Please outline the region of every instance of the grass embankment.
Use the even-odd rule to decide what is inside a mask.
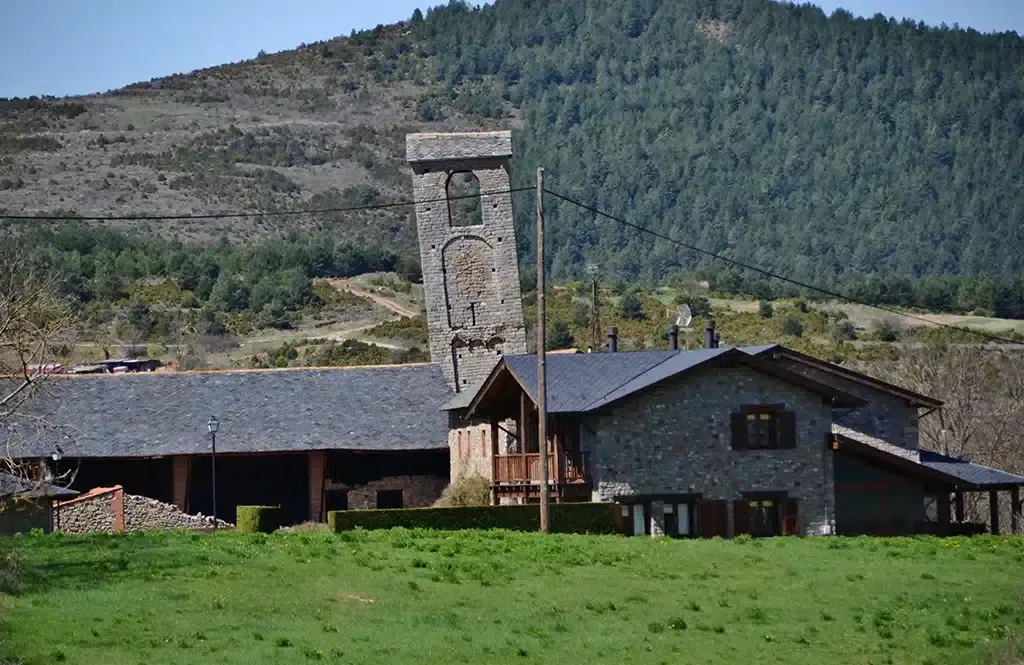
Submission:
[[[349,663],[678,663],[941,663],[982,661],[1024,625],[1020,591],[1024,570],[1024,539],[780,539],[765,541],[682,541],[483,532],[398,531],[256,535],[233,533],[21,538],[28,571],[22,594],[6,599],[2,646],[29,665],[53,662],[103,664],[344,662]]]

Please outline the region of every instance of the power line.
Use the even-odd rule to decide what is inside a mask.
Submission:
[[[700,247],[686,243],[648,228],[633,223],[545,188],[546,193],[573,205],[626,226],[685,248],[754,272],[842,300],[887,312],[933,325],[964,332],[994,341],[1012,344],[1023,344],[1020,341],[954,325],[942,323],[856,298],[818,286],[784,276],[767,269],[747,264]]]
[[[368,211],[475,198],[486,196],[510,194],[526,191],[532,191],[534,187],[521,187],[506,190],[422,200],[393,202],[345,207],[283,211],[217,213],[173,215],[139,215],[105,216],[49,215],[11,215],[0,213],[0,219],[23,221],[89,221],[96,222],[119,221],[154,221],[199,220],[245,218],[251,217],[257,218],[296,215],[305,215]]]

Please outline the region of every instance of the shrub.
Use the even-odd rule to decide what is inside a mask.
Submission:
[[[780,323],[781,332],[785,335],[799,337],[803,335],[804,331],[804,326],[797,316],[790,314],[783,318]]]
[[[759,315],[763,318],[767,319],[772,317],[774,313],[774,309],[770,301],[762,300],[759,304]]]
[[[490,488],[489,481],[481,475],[460,478],[445,488],[441,496],[433,506],[437,507],[487,506],[490,502]]]
[[[874,336],[878,341],[891,342],[895,342],[900,338],[902,331],[901,325],[895,320],[891,318],[886,318],[881,320],[877,320],[873,322],[873,332]]]
[[[23,559],[20,552],[16,549],[9,539],[0,538],[0,594],[15,594],[21,590],[21,578],[23,567]]]
[[[535,531],[539,529],[539,509],[537,505],[447,507],[385,510],[334,511],[328,512],[328,522],[332,531],[339,532],[357,528],[370,529],[387,529],[398,527],[446,530],[481,529],[504,529],[520,531]],[[614,513],[615,505],[610,503],[572,503],[554,504],[550,505],[551,531],[558,533],[577,533],[608,534],[616,532]]]
[[[236,526],[238,531],[249,533],[271,533],[280,527],[280,506],[246,506],[238,505],[236,511]]]

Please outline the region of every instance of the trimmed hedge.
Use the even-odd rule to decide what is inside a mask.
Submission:
[[[280,527],[280,506],[246,506],[238,505],[236,511],[236,529],[241,532],[252,533],[271,533]]]
[[[328,523],[331,530],[337,532],[358,528],[369,529],[386,529],[398,527],[446,530],[481,529],[502,529],[522,531],[539,531],[539,506],[535,504],[522,505],[424,508],[341,511],[328,511]],[[552,503],[550,507],[550,524],[552,533],[605,534],[616,533],[615,508],[614,503]]]

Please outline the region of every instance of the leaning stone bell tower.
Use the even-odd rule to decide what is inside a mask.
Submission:
[[[526,336],[519,279],[508,160],[512,156],[511,131],[494,132],[406,135],[407,159],[413,169],[413,186],[426,304],[431,360],[440,364],[450,386],[457,392],[484,380],[503,354],[526,353]]]

